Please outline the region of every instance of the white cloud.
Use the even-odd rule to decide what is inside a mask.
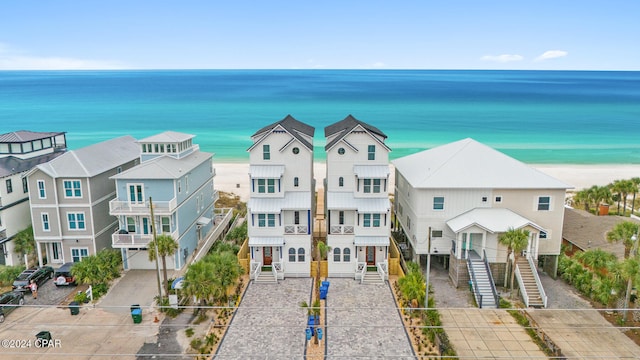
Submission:
[[[520,55],[514,54],[502,54],[500,55],[486,55],[481,57],[482,62],[483,61],[489,61],[494,62],[505,63],[524,60],[524,57]]]
[[[80,59],[63,57],[42,57],[25,54],[12,48],[6,44],[0,43],[0,70],[92,70],[97,69],[112,70],[126,68],[120,63],[109,61]]]
[[[549,50],[547,51],[533,60],[537,62],[546,60],[551,59],[564,57],[568,55],[568,51],[558,50]]]

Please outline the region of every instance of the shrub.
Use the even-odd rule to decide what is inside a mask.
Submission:
[[[9,286],[13,284],[13,282],[21,272],[25,270],[25,266],[0,266],[0,287]]]

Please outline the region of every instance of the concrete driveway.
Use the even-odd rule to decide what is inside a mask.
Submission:
[[[144,309],[143,314],[150,311],[155,299],[158,294],[157,275],[156,270],[127,270],[121,278],[117,279],[109,291],[96,305],[97,308],[116,313],[130,313],[130,306],[133,304],[139,304]]]

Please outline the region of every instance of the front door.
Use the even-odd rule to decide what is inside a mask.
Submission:
[[[366,259],[367,265],[375,265],[375,246],[367,246],[366,249]]]
[[[266,265],[271,265],[272,263],[272,247],[264,247],[263,256],[263,263],[266,267]]]

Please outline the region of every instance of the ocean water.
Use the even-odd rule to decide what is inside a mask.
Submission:
[[[470,136],[524,162],[557,164],[640,163],[640,72],[528,71],[356,70],[167,70],[162,71],[0,71],[0,133],[24,129],[39,131],[66,131],[69,149],[74,149],[114,137],[129,134],[139,139],[168,129],[193,134],[201,149],[215,153],[215,162],[247,162],[246,150],[251,144],[250,137],[255,131],[290,114],[299,120],[316,127],[316,160],[323,160],[324,127],[350,114],[379,128],[387,134],[392,159]]]

